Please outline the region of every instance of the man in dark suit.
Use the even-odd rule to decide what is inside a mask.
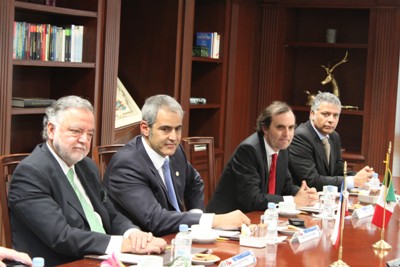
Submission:
[[[124,216],[117,211],[109,200],[99,180],[99,172],[93,160],[87,157],[95,128],[93,108],[89,101],[76,96],[68,96],[60,99],[47,109],[43,124],[43,138],[47,141],[38,145],[31,154],[18,165],[14,173],[9,192],[9,205],[12,233],[13,247],[18,250],[27,253],[32,257],[44,257],[47,266],[57,265],[82,258],[85,254],[109,254],[113,252],[160,253],[165,250],[166,242],[162,239],[153,237],[151,233],[143,232]]]
[[[344,163],[341,154],[341,143],[340,136],[335,130],[338,123],[341,110],[341,104],[339,98],[327,92],[317,94],[311,107],[310,118],[306,123],[300,125],[296,128],[293,141],[289,148],[290,160],[289,167],[294,179],[294,183],[300,184],[302,180],[306,180],[309,186],[312,186],[321,191],[324,185],[336,185],[340,190],[343,179]],[[353,172],[348,172],[347,180],[347,188],[359,187],[363,187],[365,182],[369,180],[373,173],[373,169],[368,166],[366,166],[357,173]],[[326,151],[323,142],[328,142],[329,149]]]
[[[183,150],[180,144],[182,131],[183,110],[179,103],[172,97],[165,95],[156,95],[147,99],[142,109],[142,120],[140,124],[141,136],[137,136],[117,152],[112,158],[107,167],[103,180],[109,194],[115,202],[116,207],[123,213],[142,228],[153,232],[158,235],[163,235],[177,232],[180,224],[201,224],[208,227],[219,227],[224,228],[239,227],[244,223],[249,225],[250,221],[242,212],[238,211],[223,215],[204,214],[204,183],[198,172],[188,163]]]
[[[292,179],[288,169],[288,152],[286,149],[292,141],[295,125],[295,117],[291,109],[287,104],[280,102],[275,102],[263,110],[257,120],[257,132],[253,134],[243,141],[237,148],[224,169],[216,190],[209,203],[206,210],[209,212],[221,213],[228,212],[235,209],[239,209],[244,212],[267,209],[268,202],[294,201],[297,206],[305,206],[312,205],[318,201],[318,196],[314,188],[308,188],[307,184],[303,183],[301,187],[293,185]],[[276,180],[270,177],[271,162],[274,154],[278,154],[276,166]]]

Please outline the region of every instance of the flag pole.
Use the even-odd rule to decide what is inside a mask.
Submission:
[[[343,260],[342,262],[343,244],[343,235],[345,211],[345,197],[342,196],[342,200],[340,204],[341,205],[340,224],[340,238],[339,242],[340,242],[338,257],[338,260],[330,265],[332,267],[344,266],[348,267],[350,265],[347,265]],[[347,173],[347,161],[345,161],[344,164],[344,177],[342,195],[346,193],[347,191],[347,183],[346,179]]]
[[[378,241],[372,245],[375,250],[389,250],[393,247],[392,246],[384,240],[386,213],[386,208],[387,202],[386,200],[388,192],[388,185],[389,187],[388,181],[389,169],[388,171],[391,149],[391,142],[389,142],[388,151],[386,155],[386,160],[384,161],[385,165],[384,184],[385,185],[384,198],[383,221],[381,231],[381,240]]]

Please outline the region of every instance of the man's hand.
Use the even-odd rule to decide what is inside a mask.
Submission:
[[[30,266],[32,265],[32,263],[31,259],[28,254],[16,251],[16,250],[3,247],[0,247],[0,267],[6,267],[6,266],[2,261],[3,259],[12,260],[20,262],[25,265]]]
[[[251,221],[250,220],[244,213],[239,210],[236,210],[225,214],[215,215],[213,220],[212,227],[215,228],[228,229],[239,228],[244,224],[249,225]]]
[[[373,174],[374,173],[373,168],[369,167],[370,166],[366,166],[358,172],[354,177],[354,186],[358,188],[363,188],[365,183],[369,181]]]
[[[312,206],[319,202],[319,196],[315,188],[309,188],[304,180],[303,180],[300,188],[298,192],[294,198],[294,202],[295,202],[297,207]]]
[[[148,233],[140,231],[135,231],[130,234],[129,238],[124,238],[121,250],[121,252],[126,252],[142,254],[149,254],[153,253],[155,254],[159,254],[165,251],[166,247],[166,243],[165,239],[153,237],[152,233]]]

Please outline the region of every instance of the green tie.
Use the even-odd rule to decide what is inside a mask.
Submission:
[[[70,168],[67,174],[67,177],[75,192],[81,204],[84,211],[86,217],[89,223],[91,230],[97,232],[101,233],[105,233],[104,229],[95,213],[94,209],[89,205],[81,193],[74,181],[74,172],[72,168]]]

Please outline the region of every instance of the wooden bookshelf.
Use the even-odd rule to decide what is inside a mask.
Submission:
[[[7,66],[0,76],[2,114],[1,112],[0,120],[4,126],[0,133],[0,150],[1,154],[25,152],[31,152],[36,145],[42,141],[41,135],[42,129],[42,119],[46,108],[16,108],[11,106],[11,97],[37,97],[57,99],[62,96],[74,94],[88,99],[94,105],[97,120],[102,111],[98,104],[100,95],[99,88],[102,76],[101,72],[102,68],[101,34],[105,4],[104,0],[71,1],[63,0],[58,0],[56,6],[50,6],[25,2],[16,0],[6,0],[2,2],[1,15],[1,25],[6,25],[6,31],[1,33],[3,51],[0,60],[1,66]],[[83,55],[82,62],[69,62],[34,60],[24,60],[12,59],[13,27],[14,21],[62,26],[74,24],[84,26],[83,44]],[[100,136],[96,135],[93,141],[94,146],[99,142]],[[97,124],[101,126],[101,121]]]
[[[343,156],[355,170],[367,164],[371,166],[379,173],[384,173],[383,161],[386,154],[389,142],[394,140],[395,102],[397,91],[398,64],[400,37],[393,38],[393,34],[399,30],[398,0],[388,5],[382,1],[344,1],[340,0],[333,2],[324,0],[318,1],[283,0],[274,5],[266,4],[263,9],[264,14],[261,32],[261,51],[267,51],[261,56],[260,67],[260,77],[266,76],[260,80],[258,110],[275,100],[283,100],[293,106],[298,124],[308,120],[310,107],[306,106],[307,98],[306,90],[314,94],[320,91],[332,92],[332,84],[322,85],[321,81],[327,76],[321,65],[332,66],[343,58],[348,51],[348,61],[335,69],[334,74],[339,86],[342,105],[354,106],[358,109],[343,109],[337,129],[342,138],[342,146],[345,150]],[[329,27],[337,29],[337,43],[326,43],[326,31]]]
[[[157,0],[150,3],[145,0],[122,0],[121,13],[121,26],[118,75],[138,105],[142,106],[146,98],[156,94],[167,94],[176,98],[181,104],[185,112],[183,132],[183,136],[213,136],[216,150],[219,172],[223,163],[224,139],[225,131],[224,127],[226,102],[226,78],[228,49],[226,37],[229,31],[229,1],[223,0],[200,1],[188,0],[184,1],[178,0],[169,1]],[[220,52],[220,59],[192,57],[193,40],[197,31],[217,32],[221,35]],[[203,97],[207,99],[207,104],[190,105],[190,97]],[[125,129],[116,131],[115,136],[124,135],[128,131]],[[133,50],[135,56],[129,56]]]

